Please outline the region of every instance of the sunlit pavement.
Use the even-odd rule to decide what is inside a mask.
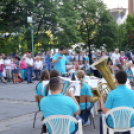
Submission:
[[[40,134],[41,132],[41,121],[42,113],[40,113],[38,114],[36,124],[34,129],[33,127],[33,123],[34,113],[38,110],[37,105],[34,98],[35,94],[35,89],[36,83],[28,84],[25,82],[18,84],[14,84],[10,82],[11,83],[6,84],[0,83],[0,134]],[[96,128],[94,131],[93,125],[89,126],[83,128],[83,133],[86,134],[99,134],[99,115],[95,116],[95,124]]]

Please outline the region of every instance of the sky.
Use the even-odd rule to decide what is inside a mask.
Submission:
[[[128,0],[103,0],[105,4],[106,4],[108,8],[115,8],[119,7],[128,8]]]

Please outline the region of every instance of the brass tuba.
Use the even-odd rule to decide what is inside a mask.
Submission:
[[[101,74],[107,82],[108,83],[101,83],[97,88],[97,89],[93,91],[92,89],[92,91],[94,95],[94,98],[93,96],[92,102],[94,102],[98,101],[101,94],[102,92],[103,96],[104,103],[105,102],[110,88],[111,91],[112,90],[114,90],[116,86],[114,80],[113,76],[111,74],[109,69],[107,65],[107,57],[105,58],[103,58],[91,65],[92,66],[96,68],[98,69],[96,70],[99,70]],[[104,88],[102,88],[103,85],[107,86]]]

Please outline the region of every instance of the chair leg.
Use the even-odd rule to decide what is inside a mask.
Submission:
[[[105,122],[105,118],[106,117],[102,116],[102,124],[103,130],[103,134],[107,134],[107,126]]]
[[[93,123],[94,129],[96,129],[95,126],[94,117],[93,119]]]
[[[130,131],[132,133],[130,134],[134,134],[134,127],[132,127]]]
[[[81,134],[83,134],[82,127],[82,121],[80,120],[78,120],[78,132],[76,133]]]
[[[113,129],[109,129],[109,134],[114,134],[114,130]]]

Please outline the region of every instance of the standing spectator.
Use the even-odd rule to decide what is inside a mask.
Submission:
[[[46,52],[45,60],[46,66],[46,70],[51,71],[51,67],[50,56],[50,52],[48,52],[50,51]]]
[[[65,50],[66,50],[65,46],[60,46],[59,51],[58,53],[53,56],[52,64],[54,64],[54,69],[58,71],[60,74],[61,72],[61,74],[66,72],[66,66],[65,65],[69,63],[69,62],[65,55],[63,54],[65,54]]]
[[[120,62],[122,66],[123,64],[123,63],[126,59],[127,61],[127,57],[125,56],[123,51],[121,51]]]
[[[77,59],[74,59],[78,61],[78,62],[82,61],[83,63],[83,52],[81,50],[80,52],[75,58]]]
[[[125,56],[127,57],[129,61],[132,60],[131,54],[128,50],[127,48],[125,51]]]
[[[134,78],[134,77],[133,73],[131,69],[133,66],[132,62],[129,62],[128,65],[128,69],[126,70],[127,76],[130,81],[132,81],[134,82],[133,80]]]
[[[106,53],[104,52],[106,51],[102,51],[102,58],[103,58],[107,57]]]
[[[5,63],[6,71],[7,81],[10,82],[12,78],[11,71],[12,73],[11,66],[11,60],[9,55],[7,55],[7,60],[6,58]]]
[[[26,57],[23,57],[21,61],[20,62],[20,67],[21,71],[22,79],[25,80],[26,74],[26,62],[25,64]]]
[[[27,70],[27,81],[28,85],[30,83],[32,83],[32,79],[33,67],[33,60],[31,55],[30,52],[27,56],[26,60]]]
[[[2,54],[2,59],[5,60],[6,58],[5,54],[3,52]]]
[[[119,49],[115,49],[115,51],[112,55],[111,58],[113,62],[113,64],[117,63],[115,61],[116,59],[120,60],[119,57],[120,59]]]
[[[6,82],[3,75],[4,67],[4,60],[2,59],[2,55],[0,53],[0,76],[1,78],[3,83],[7,83]]]
[[[88,62],[86,60],[85,62],[85,66],[84,64],[85,68],[86,75],[89,75],[90,71],[90,66]]]
[[[134,65],[134,50],[132,53],[132,59]]]
[[[36,77],[36,82],[38,79],[38,73],[40,78],[41,73],[42,68],[43,70],[43,66],[42,61],[41,61],[39,56],[37,56],[37,61],[35,63],[35,69],[36,67],[35,71]]]
[[[88,65],[89,64],[89,60],[88,53],[86,53],[85,58],[85,62],[86,60]]]
[[[13,82],[14,84],[18,84],[18,80],[19,70],[19,61],[17,56],[14,56],[13,59],[13,63],[15,66],[13,72]]]

